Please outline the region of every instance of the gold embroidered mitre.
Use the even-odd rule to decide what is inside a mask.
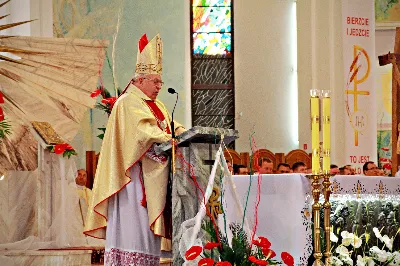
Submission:
[[[159,34],[158,34],[149,42],[145,33],[141,38],[138,43],[138,50],[136,67],[136,71],[135,75],[146,74],[157,74],[162,75],[162,56],[163,50],[162,45],[162,41]]]

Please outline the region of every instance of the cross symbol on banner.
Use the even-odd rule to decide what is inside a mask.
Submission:
[[[345,90],[346,95],[350,95],[348,94],[354,95],[353,98],[354,102],[353,107],[353,114],[358,111],[359,111],[358,106],[358,96],[361,95],[366,96],[370,95],[370,91],[359,91],[358,88],[358,84],[360,84],[364,82],[368,77],[370,72],[370,61],[369,57],[367,53],[362,47],[355,45],[354,48],[354,60],[350,68],[351,73],[354,69],[354,74],[353,74],[351,79],[350,80],[350,84],[353,80],[353,90]],[[360,52],[365,55],[367,62],[367,69],[365,75],[360,79],[357,78],[357,73],[360,67],[356,67]],[[359,131],[357,125],[360,121],[356,121],[356,127],[352,120],[354,119],[351,115],[350,118],[350,122],[353,126],[354,130],[355,142],[355,146],[358,146],[359,142]]]

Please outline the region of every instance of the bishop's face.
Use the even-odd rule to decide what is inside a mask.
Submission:
[[[157,97],[162,87],[163,83],[161,79],[161,76],[157,74],[149,74],[142,77],[138,78],[139,85],[139,89],[141,89],[144,94],[154,101]]]

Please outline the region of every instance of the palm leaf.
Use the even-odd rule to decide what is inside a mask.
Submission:
[[[11,14],[6,14],[8,15],[0,16],[0,20],[9,16]]]
[[[10,28],[24,24],[34,21],[36,20],[27,20],[29,21],[25,21],[13,23],[2,25],[0,25],[0,31]]]
[[[0,59],[6,61],[10,62],[24,65],[29,66],[29,65],[20,61],[13,59],[12,58],[1,55],[0,54]],[[0,52],[2,52],[1,49]]]
[[[12,0],[9,0],[5,2],[0,4],[0,8],[6,4]]]

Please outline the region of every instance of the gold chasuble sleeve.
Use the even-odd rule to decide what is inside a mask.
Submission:
[[[108,199],[121,190],[131,181],[130,172],[130,168],[137,163],[141,163],[149,217],[149,226],[155,235],[165,236],[163,212],[165,205],[169,171],[168,162],[162,163],[147,158],[145,154],[154,143],[162,143],[171,139],[171,135],[164,132],[157,126],[157,122],[150,110],[143,100],[149,99],[140,90],[133,86],[133,90],[120,97],[115,104],[109,118],[101,149],[92,192],[92,198],[90,202],[86,225],[84,233],[89,236],[105,239],[107,222],[108,203]],[[161,109],[166,118],[170,116],[163,105]]]

